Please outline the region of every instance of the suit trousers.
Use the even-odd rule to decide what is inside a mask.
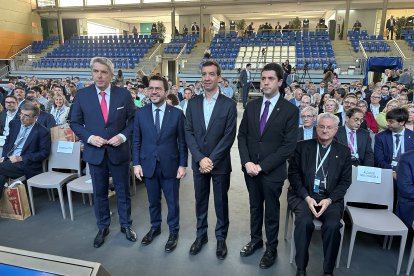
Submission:
[[[226,174],[208,174],[194,173],[193,175],[194,181],[196,205],[197,229],[197,237],[201,238],[207,235],[208,221],[207,222],[210,188],[210,181],[212,178],[213,185],[214,203],[217,220],[215,231],[216,240],[226,240],[229,226],[228,196],[228,192],[230,184],[230,173]]]
[[[129,185],[129,162],[125,162],[117,165],[111,163],[105,151],[105,155],[101,164],[97,165],[89,164],[93,187],[94,195],[94,209],[98,228],[101,230],[109,227],[110,223],[110,213],[108,197],[109,177],[109,173],[111,173],[112,178],[117,197],[117,204],[119,220],[121,227],[127,227],[132,224],[131,215],[131,205]]]
[[[179,229],[179,191],[180,181],[175,178],[165,178],[162,173],[159,163],[157,164],[154,174],[151,178],[145,178],[145,185],[147,190],[147,194],[149,203],[149,208],[151,224],[151,227],[153,230],[161,228],[161,191],[163,192],[167,203],[168,208],[167,223],[168,224],[170,233],[174,234],[178,233]]]
[[[16,178],[20,177],[24,175],[24,164],[23,162],[19,162],[13,163],[8,159],[0,163],[0,197],[1,197],[4,186],[7,181],[8,178]]]
[[[283,182],[276,182],[268,180],[262,173],[255,177],[251,177],[246,173],[244,173],[245,180],[249,194],[250,214],[250,219],[251,241],[256,242],[262,240],[263,215],[267,242],[266,247],[276,253],[278,242],[279,223],[280,211],[280,205],[279,198],[282,192]]]
[[[247,103],[248,99],[249,90],[250,90],[251,83],[245,83],[244,85],[243,83],[242,90],[242,97],[243,107],[245,107]]]
[[[340,222],[343,212],[343,203],[332,203],[318,219],[323,223],[322,225],[321,232],[323,244],[324,260],[323,267],[325,273],[332,273],[334,268],[339,249],[341,236],[340,233],[340,229],[342,225]],[[295,229],[294,236],[296,248],[296,253],[295,260],[298,269],[305,270],[307,266],[309,258],[309,254],[308,250],[314,228],[314,224],[313,222],[314,216],[310,210],[305,200],[304,200],[294,208],[295,218]]]

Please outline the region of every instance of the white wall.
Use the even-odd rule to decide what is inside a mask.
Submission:
[[[368,34],[374,34],[375,32],[375,27],[377,20],[380,20],[380,18],[377,18],[377,10],[375,9],[373,10],[351,10],[350,9],[348,26],[344,26],[345,31],[352,29],[353,26],[357,19],[361,22],[362,26],[362,29],[368,30]],[[337,25],[340,22],[342,29],[342,23],[345,19],[345,10],[338,10],[336,16]]]

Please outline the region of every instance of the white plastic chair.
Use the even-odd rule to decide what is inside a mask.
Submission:
[[[74,220],[73,212],[72,191],[75,192],[82,193],[83,204],[85,204],[85,201],[84,194],[88,194],[90,206],[92,206],[92,201],[93,187],[92,182],[87,180],[91,180],[91,177],[89,169],[89,165],[87,163],[86,170],[86,175],[75,179],[69,182],[66,186],[69,205],[70,216],[72,221]]]
[[[408,229],[400,219],[392,212],[393,204],[393,177],[391,169],[381,169],[381,184],[357,181],[357,167],[352,167],[352,183],[345,196],[345,205],[349,202],[368,203],[373,204],[384,205],[388,209],[368,209],[356,207],[346,206],[346,210],[350,217],[352,224],[352,230],[347,265],[347,269],[350,266],[356,234],[359,231],[372,234],[391,236],[401,236],[401,241],[397,269],[397,276],[400,272],[407,237]]]
[[[57,189],[59,197],[63,218],[66,218],[63,193],[62,190],[62,186],[71,180],[80,176],[81,174],[80,151],[80,142],[75,142],[73,146],[73,153],[63,153],[57,152],[59,141],[52,142],[51,152],[48,163],[48,171],[35,176],[27,180],[27,184],[29,193],[29,197],[32,211],[32,214],[35,215],[35,211],[34,204],[32,187],[47,189]],[[66,173],[53,171],[53,169],[66,169],[75,170],[77,173]]]
[[[414,256],[414,238],[413,240],[413,244],[412,242],[411,250],[408,263],[407,268],[406,276],[407,275],[409,275],[413,264]],[[412,227],[414,230],[414,221]]]

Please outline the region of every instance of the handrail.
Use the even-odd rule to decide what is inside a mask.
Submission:
[[[401,57],[405,60],[407,59],[407,58],[401,49],[398,45],[394,39],[393,43],[395,47],[399,53]]]
[[[1,79],[9,74],[10,69],[9,65],[7,65],[1,68],[0,69],[0,79]]]
[[[175,59],[176,60],[178,60],[185,51],[187,46],[187,44],[186,42],[180,52]]]
[[[16,53],[10,57],[8,58],[11,59],[12,59],[16,57],[16,56],[21,54],[25,52],[26,51],[30,51],[32,46],[33,45],[29,45],[27,46]]]
[[[155,50],[153,52],[148,58],[149,60],[153,58],[154,55],[158,52],[159,52],[160,48],[162,47],[162,43],[159,43],[159,44]]]
[[[362,52],[365,59],[369,58],[368,57],[362,44],[361,40],[359,40],[359,46]]]

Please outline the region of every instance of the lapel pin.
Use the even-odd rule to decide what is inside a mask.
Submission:
[[[277,111],[281,110],[279,109],[281,108],[277,108]]]
[[[338,156],[335,157],[338,158]]]

